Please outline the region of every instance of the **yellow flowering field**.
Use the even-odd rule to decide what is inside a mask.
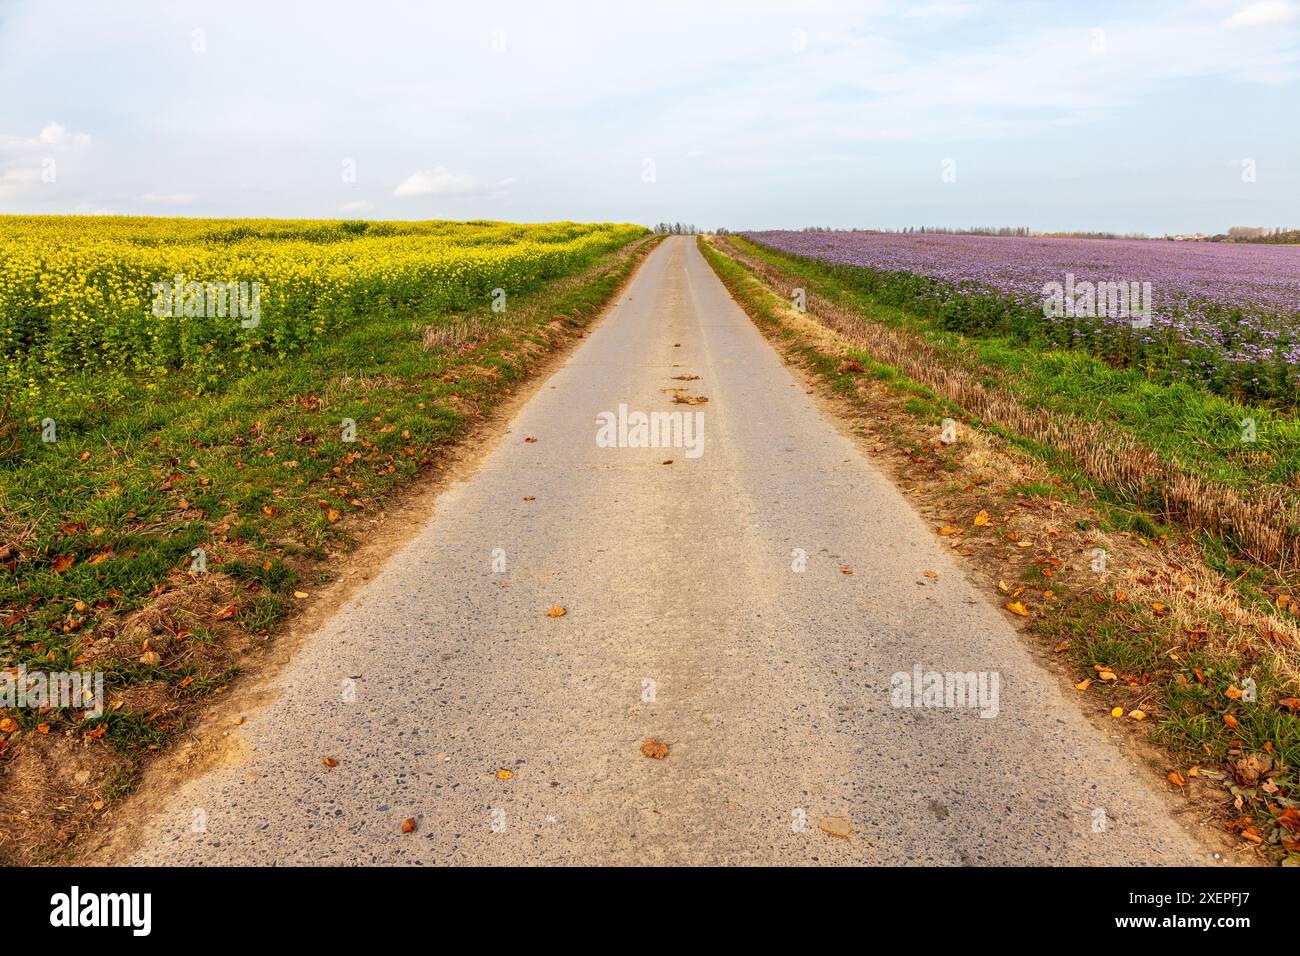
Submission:
[[[458,222],[387,222],[0,216],[0,389],[23,406],[75,391],[112,397],[126,383],[148,387],[163,376],[181,374],[189,387],[201,391],[226,378],[283,358],[342,323],[366,321],[367,315],[403,310],[420,313],[489,309],[493,290],[504,290],[505,298],[570,273],[647,232],[643,227],[617,224]],[[234,282],[244,291],[244,310],[216,311],[202,293],[184,298],[180,291]],[[161,282],[179,291],[159,305]],[[249,289],[255,292],[256,317],[249,319]]]

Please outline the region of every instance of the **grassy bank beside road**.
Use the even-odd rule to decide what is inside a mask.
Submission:
[[[202,701],[230,685],[244,656],[273,640],[278,623],[296,603],[310,602],[314,585],[331,575],[327,561],[352,546],[352,522],[377,509],[420,475],[439,470],[446,451],[559,347],[593,321],[655,240],[629,238],[510,299],[506,311],[494,312],[486,296],[475,309],[396,307],[351,317],[296,349],[199,388],[182,374],[146,377],[149,387],[124,388],[116,402],[93,405],[58,421],[57,441],[41,442],[42,411],[11,398],[5,423],[11,450],[0,466],[0,665],[13,672],[103,672],[108,706],[101,717],[73,708],[0,708],[0,859],[38,860],[133,784],[142,757],[170,741]],[[70,412],[78,403],[73,395],[61,407]]]

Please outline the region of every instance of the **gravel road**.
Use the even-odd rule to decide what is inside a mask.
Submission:
[[[236,728],[240,755],[184,785],[145,827],[145,841],[128,862],[144,864],[1177,864],[1213,862],[1136,765],[1086,720],[1030,654],[1003,611],[964,580],[955,559],[861,449],[832,424],[717,280],[689,238],[670,238],[651,254],[600,325],[536,392],[471,477],[441,494],[426,526],[279,671],[269,701]],[[600,430],[617,442],[619,405],[633,412],[699,413],[704,443],[669,448],[601,447]],[[974,706],[893,706],[918,672],[977,674]],[[651,760],[639,749],[647,737],[668,744],[667,757]],[[707,397],[706,404],[675,404],[674,395]]]

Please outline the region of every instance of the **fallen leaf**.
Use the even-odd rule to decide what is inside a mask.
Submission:
[[[1243,694],[1242,690],[1234,686],[1229,686],[1224,693],[1225,697],[1234,700],[1238,700],[1242,698]]]
[[[401,831],[403,834],[414,832],[416,828],[416,822],[414,818],[407,818],[403,823],[401,827]]]
[[[52,568],[55,573],[64,573],[75,563],[75,556],[71,554],[64,554],[56,557],[52,564]]]
[[[1300,714],[1300,697],[1286,697],[1278,700],[1278,705],[1294,714]]]
[[[1237,729],[1239,726],[1239,721],[1232,714],[1226,713],[1223,716],[1223,721],[1225,725],[1231,729]]]
[[[17,723],[11,717],[7,717],[0,719],[0,732],[7,733],[13,733],[17,728]]]
[[[1092,678],[1088,678],[1075,685],[1076,690],[1085,691],[1090,687],[1093,682]]]
[[[528,436],[523,440],[527,443],[535,443],[539,440],[533,436]]]
[[[1112,709],[1111,714],[1112,717],[1116,718],[1124,716],[1124,709],[1121,707],[1116,707]]]
[[[1132,719],[1140,721],[1145,719],[1147,716],[1146,712],[1139,709],[1134,709],[1129,712],[1128,716]]]
[[[1017,615],[1025,617],[1029,617],[1029,612],[1022,602],[1018,601],[1009,602],[1005,605],[1006,609]]]
[[[833,837],[841,839],[848,839],[851,833],[851,822],[847,817],[835,816],[819,817],[818,827],[824,832]]]
[[[236,616],[238,612],[238,607],[232,604],[222,609],[215,615],[215,619],[219,621],[227,620]]]
[[[547,612],[547,616],[553,618],[557,618],[565,616],[567,613],[567,609],[561,606],[551,606]]]
[[[1167,606],[1160,602],[1153,602],[1152,609],[1158,617],[1165,614],[1167,610]]]
[[[923,573],[926,578],[936,579],[938,576],[937,572],[930,570],[924,570]]]
[[[1172,783],[1180,787],[1184,786],[1186,782],[1183,776],[1176,770],[1167,775],[1167,779]]]
[[[709,401],[707,397],[701,396],[679,395],[674,395],[673,402],[677,404],[684,404],[693,406],[706,404]]]
[[[980,527],[989,525],[990,521],[990,518],[986,510],[980,510],[973,519],[973,526]]]
[[[640,747],[642,754],[648,758],[659,760],[664,759],[669,753],[669,747],[665,744],[653,738],[646,738],[642,743]]]
[[[841,566],[840,570],[842,574],[849,575],[853,574],[853,569],[849,566],[845,565]]]
[[[327,767],[332,768],[337,766],[338,762],[337,760],[333,758],[325,755],[322,759],[322,763]]]
[[[500,769],[495,772],[496,778],[500,780],[509,780],[514,776],[513,771],[506,769]]]
[[[340,512],[332,508],[327,510],[327,520],[332,523],[338,521],[340,517]]]
[[[309,597],[308,592],[299,591],[295,591],[293,596],[297,599],[304,599]]]
[[[673,464],[673,459],[663,460],[662,463],[664,465],[669,465]]]

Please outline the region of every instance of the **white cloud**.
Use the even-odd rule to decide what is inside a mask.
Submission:
[[[369,211],[374,208],[374,203],[364,200],[357,200],[344,203],[339,206],[339,211],[344,213],[361,212]]]
[[[446,198],[485,198],[501,194],[517,180],[510,178],[489,182],[468,175],[453,173],[444,166],[439,166],[429,170],[416,172],[401,182],[393,192],[393,196],[400,198],[431,196]]]
[[[1223,21],[1223,26],[1230,28],[1249,27],[1284,22],[1294,18],[1300,13],[1300,8],[1283,0],[1261,0],[1242,9]]]
[[[35,200],[46,201],[62,194],[62,186],[78,168],[78,155],[92,142],[89,133],[70,133],[62,123],[51,121],[33,137],[0,135],[0,197],[8,201]]]
[[[38,136],[39,142],[47,146],[55,147],[68,146],[74,146],[78,147],[88,145],[91,141],[89,134],[79,133],[70,135],[64,125],[52,120],[47,126],[42,129]]]

